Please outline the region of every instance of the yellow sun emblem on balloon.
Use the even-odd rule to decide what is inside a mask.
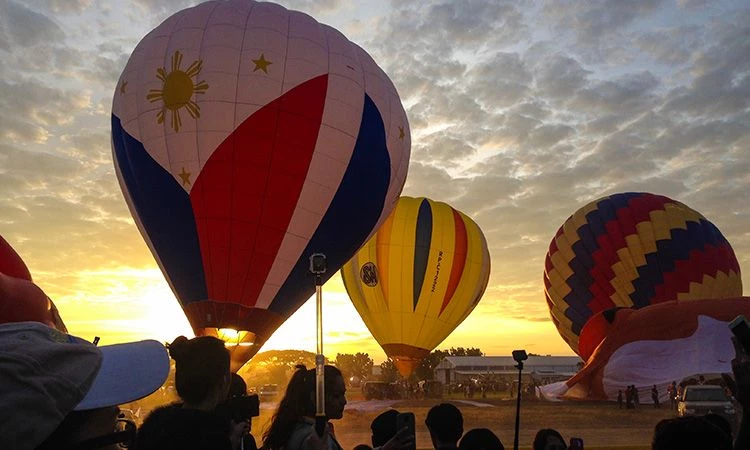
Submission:
[[[200,117],[200,108],[196,102],[192,100],[193,94],[203,94],[209,87],[205,81],[194,82],[193,78],[199,74],[202,66],[202,60],[196,60],[184,71],[180,69],[183,55],[176,50],[172,58],[171,72],[167,73],[165,68],[157,68],[157,76],[163,83],[162,89],[151,89],[147,95],[147,99],[151,102],[163,100],[163,107],[157,114],[157,121],[160,125],[164,122],[166,110],[171,110],[171,127],[177,132],[181,126],[180,109],[184,107],[193,118]]]

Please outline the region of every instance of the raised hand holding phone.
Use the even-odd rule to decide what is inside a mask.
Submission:
[[[577,438],[573,437],[571,438],[570,439],[570,444],[568,448],[568,450],[584,450],[583,438]]]
[[[414,414],[410,412],[400,413],[396,417],[397,431],[396,437],[400,437],[399,441],[393,444],[398,444],[400,449],[405,450],[412,450],[416,449],[415,430],[415,418]]]

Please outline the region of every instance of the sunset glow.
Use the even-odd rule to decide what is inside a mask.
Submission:
[[[403,103],[409,123],[392,125],[394,142],[411,136],[411,156],[403,195],[444,201],[469,216],[485,234],[491,258],[490,282],[477,308],[438,348],[477,347],[489,355],[506,355],[519,348],[541,355],[574,355],[552,322],[544,293],[545,256],[557,229],[576,210],[594,199],[620,192],[653,192],[681,201],[713,222],[732,246],[742,271],[750,273],[750,212],[745,201],[750,193],[750,64],[747,36],[750,32],[750,7],[747,2],[517,2],[343,2],[286,0],[283,6],[300,10],[337,29],[368,52],[392,81]],[[0,233],[26,261],[35,282],[53,299],[71,334],[106,344],[151,338],[164,342],[195,334],[131,214],[115,173],[111,137],[113,95],[127,96],[136,86],[135,80],[117,81],[137,43],[166,18],[195,1],[23,2],[9,0],[0,6]],[[206,62],[177,52],[167,52],[168,62],[143,76],[154,89],[137,103],[166,134],[197,130],[196,120],[210,113],[197,101],[222,87],[207,80]],[[339,273],[323,286],[325,354],[334,359],[337,353],[367,352],[379,363],[386,357],[348,298]],[[297,349],[315,352],[315,304],[310,299],[279,328],[260,350]],[[273,53],[261,49],[245,54],[243,62],[255,81],[283,68]],[[187,193],[196,183],[205,155],[195,151],[195,167],[176,159],[169,173]],[[221,329],[228,341],[241,342],[245,330]]]

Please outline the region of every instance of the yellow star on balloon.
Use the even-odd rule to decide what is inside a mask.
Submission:
[[[404,128],[400,126],[398,127],[399,131],[399,139],[403,140],[405,136]]]
[[[182,180],[182,182],[183,186],[191,184],[190,179],[191,173],[186,171],[184,167],[182,167],[182,171],[179,175]]]
[[[268,70],[267,71],[268,66],[272,64],[273,63],[265,59],[264,54],[262,52],[259,59],[253,59],[252,61],[255,65],[253,72],[260,70],[267,74]]]
[[[127,81],[123,81],[121,84],[120,88],[120,92],[121,94],[125,94],[127,85],[128,83]]]

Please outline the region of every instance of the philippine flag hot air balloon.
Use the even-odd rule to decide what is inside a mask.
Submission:
[[[490,261],[488,247],[483,233],[474,221],[461,212],[444,203],[424,198],[401,197],[395,209],[377,232],[341,270],[345,287],[355,307],[373,336],[405,377],[472,312],[486,289],[490,272]]]
[[[544,281],[546,298],[552,318],[561,335],[576,353],[586,361],[603,337],[597,331],[585,334],[596,339],[579,342],[583,327],[593,315],[615,307],[638,308],[673,300],[708,300],[741,296],[742,292],[739,264],[731,246],[716,226],[696,211],[681,203],[663,196],[647,193],[621,193],[595,200],[577,211],[562,224],[551,243],[545,261]]]
[[[302,13],[288,10],[276,4],[241,0],[207,2],[174,14],[143,38],[134,50],[123,71],[114,94],[112,117],[112,142],[114,162],[120,185],[135,221],[197,334],[218,335],[233,345],[233,370],[253,356],[276,328],[314,293],[314,283],[307,273],[309,255],[318,252],[326,253],[330,276],[349,259],[383,221],[397,201],[407,173],[410,145],[408,121],[394,85],[368,54],[337,31]]]

